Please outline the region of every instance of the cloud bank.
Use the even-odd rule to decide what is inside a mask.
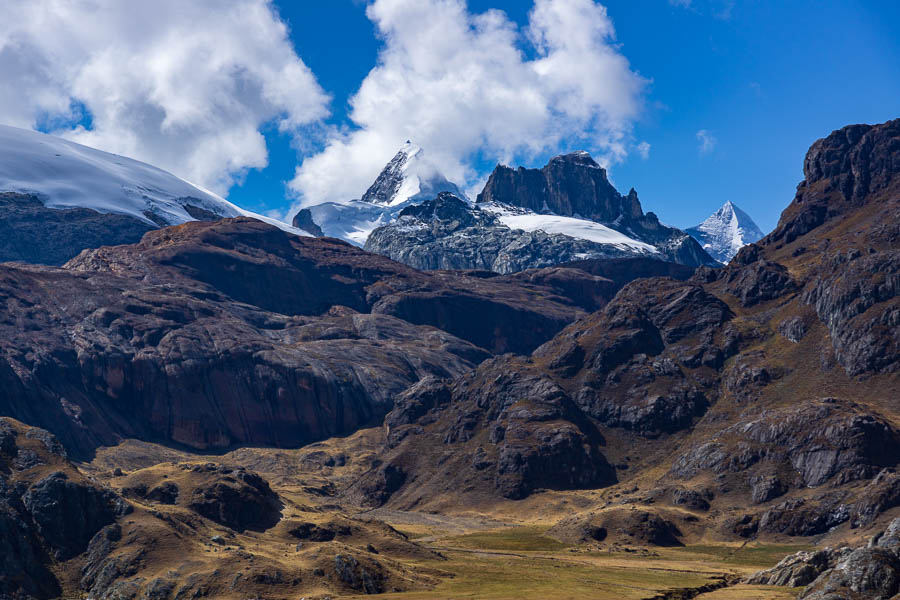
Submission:
[[[329,99],[292,47],[285,26],[267,0],[156,0],[150,2],[111,0],[0,0],[0,71],[4,79],[0,91],[0,123],[29,128],[40,127],[77,142],[154,164],[222,194],[248,169],[266,167],[268,155],[261,127],[274,121],[280,129],[296,135],[327,116]]]
[[[463,0],[374,0],[366,11],[384,42],[377,63],[350,101],[352,126],[332,129],[321,152],[303,160],[290,184],[303,205],[358,198],[404,141],[410,139],[424,148],[428,156],[453,181],[469,185],[481,175],[472,166],[478,158],[505,162],[568,146],[584,147],[610,160],[622,159],[632,145],[630,128],[640,109],[646,81],[634,72],[616,45],[614,27],[604,7],[592,0],[536,0],[528,25],[520,30],[501,10],[471,15]]]

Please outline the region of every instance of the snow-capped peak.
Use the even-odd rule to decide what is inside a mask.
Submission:
[[[441,191],[451,192],[460,197],[465,197],[460,189],[441,174],[437,167],[426,158],[421,148],[408,140],[381,172],[376,180],[363,196],[361,200],[365,202],[390,206],[396,206],[412,200],[425,200],[434,198]]]
[[[250,216],[294,233],[306,234],[282,222],[244,210],[211,192],[146,163],[98,150],[57,137],[29,130],[0,125],[0,192],[15,192],[33,194],[49,208],[87,208],[102,213],[124,214],[157,226],[175,225],[200,218]]]
[[[749,215],[729,200],[702,223],[685,231],[695,238],[712,257],[723,263],[728,263],[743,245],[758,241],[764,235]]]

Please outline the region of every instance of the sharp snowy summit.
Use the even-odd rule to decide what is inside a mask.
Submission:
[[[435,198],[439,192],[449,192],[459,197],[465,197],[458,187],[443,176],[434,164],[428,161],[420,147],[408,140],[381,172],[376,180],[361,198],[363,202],[395,206],[414,200],[425,200]]]
[[[760,240],[764,235],[749,215],[729,200],[724,205],[703,222],[695,227],[685,230],[692,236],[697,239],[706,251],[717,260],[723,263],[728,263],[741,247]]]
[[[449,192],[460,198],[466,197],[457,185],[447,180],[434,164],[429,161],[420,147],[407,141],[385,167],[361,198],[344,202],[327,202],[302,209],[294,218],[293,224],[321,235],[338,238],[358,246],[363,246],[373,230],[394,221],[399,213],[405,208],[435,198],[440,192]]]

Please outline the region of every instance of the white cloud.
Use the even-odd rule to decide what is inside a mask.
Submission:
[[[630,128],[641,107],[645,80],[633,72],[614,41],[614,29],[604,7],[591,0],[536,0],[527,28],[519,30],[500,10],[470,15],[463,0],[376,0],[366,9],[384,43],[376,64],[350,102],[353,129],[333,130],[322,152],[304,160],[291,184],[303,205],[358,198],[405,140],[415,141],[447,177],[467,187],[484,176],[473,168],[475,153],[488,160],[508,161],[562,148],[585,147],[609,161],[623,158],[630,143]]]
[[[696,132],[696,138],[699,143],[699,152],[702,154],[710,154],[716,146],[718,142],[717,138],[709,131],[705,129],[702,129]]]
[[[223,194],[248,169],[267,165],[267,150],[260,126],[275,121],[282,130],[296,135],[300,129],[327,116],[328,99],[309,70],[294,52],[283,24],[267,0],[155,0],[151,2],[111,0],[0,0],[0,75],[0,123],[30,128],[46,122],[63,128],[55,132],[80,143],[147,161]],[[82,106],[92,115],[92,129],[71,128]]]
[[[648,160],[651,146],[648,142],[644,141],[638,144],[636,148],[638,153],[643,160]]]

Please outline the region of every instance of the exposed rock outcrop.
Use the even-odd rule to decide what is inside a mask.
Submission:
[[[275,525],[280,519],[281,502],[265,480],[257,474],[241,468],[233,468],[208,464],[191,467],[194,471],[206,474],[207,481],[193,490],[188,507],[199,514],[239,532],[249,529],[257,531],[263,531]]]
[[[873,537],[866,546],[854,549],[849,547],[827,548],[814,552],[801,552],[787,557],[771,569],[757,573],[747,579],[747,583],[767,585],[785,585],[795,587],[806,586],[798,597],[802,600],[830,600],[840,598],[891,598],[900,591],[900,520],[894,519],[885,531]]]
[[[84,477],[69,463],[60,443],[48,432],[2,417],[0,421],[0,549],[0,596],[12,598],[57,598],[63,589],[51,569],[52,564],[71,559],[95,545],[92,540],[105,528],[115,526],[116,520],[132,511],[130,505],[112,491]],[[27,463],[16,460],[28,456]]]
[[[518,359],[506,357],[485,362],[473,373],[456,381],[450,386],[439,380],[424,381],[399,398],[394,409],[385,419],[390,450],[383,459],[388,464],[363,477],[350,492],[371,504],[379,505],[398,494],[409,501],[426,493],[470,488],[513,499],[523,498],[537,488],[568,489],[602,485],[613,480],[613,472],[600,451],[602,438],[591,423],[582,416],[568,395],[550,380],[536,373],[525,373]],[[393,490],[381,484],[388,468],[405,473]],[[445,448],[453,448],[452,458],[433,471],[435,453],[443,453]],[[403,483],[416,479],[416,485],[409,489]]]
[[[0,381],[6,394],[0,399],[0,411],[56,431],[70,448],[87,453],[97,443],[113,443],[121,437],[163,438],[199,448],[227,446],[242,442],[292,446],[356,428],[388,412],[394,396],[425,375],[458,376],[494,352],[530,352],[584,311],[550,287],[529,283],[445,274],[424,274],[334,240],[297,237],[248,218],[211,223],[193,223],[148,233],[140,245],[109,247],[83,253],[62,269],[5,266],[0,269],[0,294],[7,308],[0,320]],[[585,280],[597,279],[577,270]]]
[[[495,215],[467,203],[448,193],[442,193],[436,198],[400,211],[397,222],[377,228],[367,239],[365,249],[422,270],[445,269],[477,269],[505,273],[512,273],[528,269],[555,265],[583,258],[610,258],[630,256],[635,253],[607,244],[602,244],[557,233],[551,234],[540,231],[515,230],[503,225]]]

